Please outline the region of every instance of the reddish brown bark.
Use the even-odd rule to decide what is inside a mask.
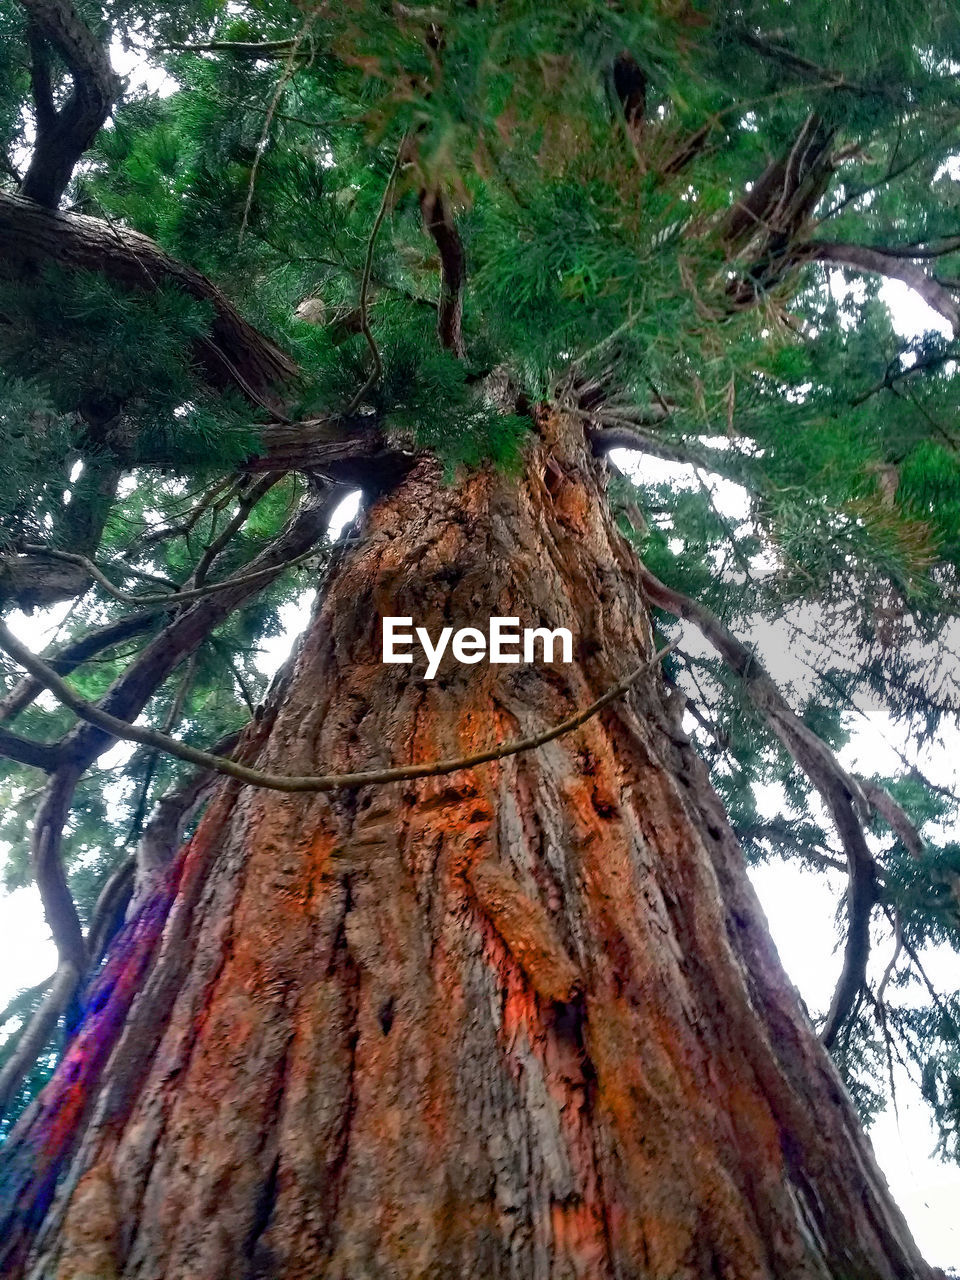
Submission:
[[[146,913],[116,961],[118,974],[143,971],[142,990],[127,1018],[128,990],[116,976],[102,987],[80,1045],[11,1142],[6,1275],[104,1280],[330,1280],[442,1278],[677,1280],[918,1280],[931,1277],[882,1181],[843,1089],[781,970],[723,812],[656,676],[582,728],[538,751],[460,774],[333,796],[291,796],[226,786],[181,861],[162,938]],[[341,564],[306,636],[286,693],[247,746],[264,768],[291,773],[342,771],[463,753],[546,726],[589,701],[654,649],[636,562],[603,508],[601,470],[562,420],[549,420],[522,480],[477,471],[450,488],[426,461],[372,511],[364,540]],[[432,632],[498,614],[575,631],[574,665],[458,666],[448,658],[432,683],[421,668],[380,663],[380,616],[409,614]]]

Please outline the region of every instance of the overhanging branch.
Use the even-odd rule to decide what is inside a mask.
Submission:
[[[646,567],[641,567],[643,586],[652,604],[694,625],[741,680],[748,695],[774,733],[817,790],[833,820],[848,862],[848,927],[842,969],[821,1035],[822,1042],[829,1048],[850,1013],[863,986],[870,947],[869,927],[872,910],[877,900],[876,866],[866,842],[863,823],[869,812],[868,802],[856,780],[845,771],[829,747],[798,718],[753,652],[737,639],[709,609],[658,580]]]
[[[206,380],[215,388],[238,388],[250,401],[278,417],[299,371],[290,357],[243,318],[210,279],[164,252],[155,242],[135,231],[121,230],[93,217],[41,208],[31,200],[0,191],[0,277],[28,284],[37,279],[47,266],[99,273],[116,285],[147,294],[163,288],[175,289],[209,306],[212,316],[209,332],[195,344],[194,357]]]
[[[594,702],[546,731],[462,757],[353,773],[306,776],[272,774],[254,769],[233,760],[191,747],[157,731],[121,720],[81,697],[41,660],[24,646],[0,622],[0,648],[34,676],[67,707],[101,733],[115,739],[137,742],[199,766],[203,769],[261,788],[294,793],[319,793],[445,775],[536,749],[578,728],[624,694],[645,674],[656,667],[673,646],[669,644],[636,668]]]
[[[955,333],[960,329],[960,309],[951,292],[914,262],[897,254],[888,253],[876,248],[843,242],[811,241],[797,246],[793,252],[799,260],[817,261],[900,281],[949,322]]]
[[[84,23],[70,0],[19,0],[29,17],[36,130],[34,149],[19,191],[22,196],[52,210],[57,206],[76,165],[105,122],[122,85],[112,69],[106,49]],[[51,88],[47,46],[54,48],[69,69],[72,80],[72,90],[59,108],[55,107]]]

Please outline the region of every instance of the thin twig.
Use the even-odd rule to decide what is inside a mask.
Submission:
[[[246,522],[251,512],[265,494],[277,483],[279,476],[275,473],[266,476],[257,481],[239,499],[237,511],[218,536],[214,538],[207,547],[191,577],[192,588],[197,589],[203,586],[206,576],[217,557]]]
[[[900,913],[894,908],[893,912],[895,923],[895,948],[890,960],[887,965],[876,993],[876,999],[878,1004],[882,1003],[883,994],[895,968],[903,947],[903,931]]]
[[[405,137],[398,148],[368,240],[360,289],[359,304],[359,317],[360,329],[369,347],[373,360],[373,369],[365,382],[352,399],[343,416],[349,418],[356,410],[367,393],[382,377],[383,369],[380,352],[369,326],[368,315],[368,295],[376,242],[390,205],[391,195],[405,150]]]
[[[259,771],[225,758],[189,746],[154,730],[129,723],[104,711],[80,696],[45,663],[23,645],[0,622],[0,648],[33,675],[66,706],[81,718],[119,739],[138,742],[250,785],[286,792],[322,792],[444,775],[538,748],[576,729],[626,692],[645,673],[656,666],[674,648],[673,644],[667,645],[610,688],[597,700],[548,730],[467,756],[359,772],[313,776],[284,776]]]
[[[248,224],[253,201],[257,176],[261,157],[265,149],[273,117],[287,85],[297,72],[297,58],[302,44],[318,16],[319,9],[306,16],[303,24],[291,41],[285,64],[266,114],[259,142],[253,160],[238,239],[238,244],[242,243]],[[314,53],[312,43],[308,50],[308,61],[312,61]]]

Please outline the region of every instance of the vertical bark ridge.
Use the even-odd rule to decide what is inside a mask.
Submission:
[[[724,814],[655,674],[621,703],[538,751],[453,775],[319,797],[230,790],[203,822],[203,888],[180,890],[144,990],[99,1085],[100,1098],[28,1274],[36,1280],[239,1280],[406,1280],[474,1276],[502,1280],[836,1280],[929,1280],[930,1275],[889,1197],[841,1085],[781,970]],[[480,470],[446,486],[437,466],[425,461],[372,510],[364,541],[343,559],[303,641],[288,686],[258,753],[260,767],[286,773],[344,771],[466,753],[550,724],[590,701],[654,649],[650,619],[632,553],[604,510],[601,472],[565,419],[545,416],[523,480]],[[431,631],[472,624],[497,614],[575,632],[573,664],[465,667],[445,658],[436,679],[381,661],[380,617],[407,614]]]

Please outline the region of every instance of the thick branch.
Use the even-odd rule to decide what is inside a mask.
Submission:
[[[379,429],[359,419],[325,417],[293,423],[269,424],[260,430],[261,452],[247,459],[243,465],[245,471],[283,472],[294,470],[322,475],[350,484],[362,485],[372,481],[375,485],[388,478],[399,479],[411,464],[413,452],[388,445]]]
[[[57,767],[60,755],[58,745],[37,742],[20,736],[4,729],[0,729],[0,756],[13,760],[21,764],[51,772]]]
[[[761,261],[768,256],[771,245],[782,246],[790,241],[811,214],[828,183],[833,167],[830,148],[835,133],[816,114],[807,117],[788,150],[775,159],[726,214],[721,225],[721,239],[729,252],[740,253],[750,247],[752,257]]]
[[[15,1049],[0,1073],[0,1120],[4,1117],[15,1099],[24,1079],[51,1038],[58,1022],[76,993],[81,973],[72,962],[66,961],[59,966],[50,989],[36,1013],[22,1031]]]
[[[92,914],[86,938],[90,967],[94,970],[105,954],[110,941],[123,922],[126,908],[132,893],[135,868],[135,861],[132,857],[125,860],[108,878],[99,895]]]
[[[121,82],[112,69],[107,52],[81,19],[70,0],[19,0],[31,22],[36,131],[34,150],[20,189],[20,195],[52,210],[56,207],[71,178],[75,165],[93,141],[108,116],[121,87]],[[72,90],[59,109],[54,108],[43,40],[54,48],[69,68],[72,79]]]
[[[743,682],[748,695],[775,734],[818,791],[832,817],[847,858],[849,880],[847,937],[841,973],[821,1036],[828,1048],[851,1011],[864,980],[870,945],[869,932],[870,915],[877,898],[876,867],[864,836],[863,819],[867,813],[867,802],[858,783],[840,765],[830,748],[797,717],[754,653],[739,641],[709,609],[660,582],[647,568],[642,568],[643,585],[652,604],[693,624]]]
[[[195,358],[208,382],[216,388],[239,388],[251,402],[278,414],[285,400],[285,390],[298,374],[291,358],[244,319],[210,280],[189,266],[169,256],[154,241],[134,231],[118,229],[88,216],[48,211],[21,197],[0,192],[0,276],[26,283],[36,279],[45,267],[52,265],[69,270],[97,272],[122,287],[148,294],[162,288],[173,288],[209,306],[213,314],[209,333],[196,343]]]
[[[421,211],[425,228],[436,244],[439,255],[441,268],[440,300],[438,310],[438,334],[441,344],[458,358],[463,358],[465,352],[462,335],[463,291],[465,276],[465,253],[449,201],[442,192],[423,189],[420,194]]]
[[[187,825],[207,799],[219,780],[218,774],[206,769],[197,769],[182,784],[164,795],[158,802],[150,819],[144,828],[135,856],[135,880],[129,915],[149,896],[159,877],[168,869],[181,843]],[[235,732],[220,740],[211,750],[212,755],[226,755],[232,753],[240,738],[240,732]]]
[[[90,576],[80,563],[60,561],[30,556],[5,556],[0,559],[0,604],[14,606],[28,613],[37,608],[47,608],[56,603],[83,594],[90,585]]]
[[[51,777],[35,818],[31,844],[31,858],[34,877],[43,904],[45,919],[51,931],[61,965],[71,962],[81,974],[85,971],[87,960],[86,946],[78,913],[68,885],[61,855],[63,827],[69,814],[74,792],[81,770],[71,763],[60,767]]]
[[[675,442],[651,435],[626,421],[617,425],[586,429],[595,456],[603,455],[616,448],[622,448],[650,455],[670,462],[699,467],[717,474],[727,474],[730,469],[728,465],[731,455],[729,451],[703,449],[680,442]]]
[[[868,801],[875,812],[880,815],[903,844],[912,858],[919,860],[924,856],[925,844],[917,829],[900,805],[885,788],[862,778],[857,779]]]
[[[906,285],[949,322],[955,333],[960,329],[960,308],[950,292],[915,263],[898,255],[890,254],[878,249],[850,243],[810,241],[792,251],[798,260],[811,260],[839,266],[900,281]]]

